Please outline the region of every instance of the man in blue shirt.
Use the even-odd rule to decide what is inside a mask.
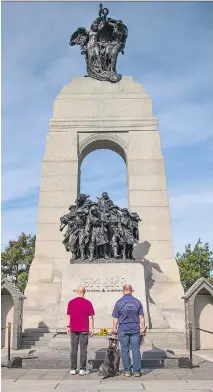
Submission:
[[[140,349],[141,335],[145,337],[146,331],[145,324],[145,320],[143,310],[143,306],[139,300],[132,296],[132,286],[126,283],[123,287],[123,292],[124,296],[116,302],[113,312],[113,330],[115,334],[118,334],[118,338],[121,346],[122,359],[124,370],[124,375],[128,377],[131,376],[131,362],[129,352],[131,346],[133,361],[133,369],[135,377],[141,376],[141,360]]]

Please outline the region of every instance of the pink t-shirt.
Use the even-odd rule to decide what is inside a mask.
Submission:
[[[93,316],[95,314],[94,311],[92,303],[88,300],[84,298],[80,297],[77,297],[68,302],[67,315],[70,315],[70,328],[71,332],[88,332],[89,330],[89,316]]]

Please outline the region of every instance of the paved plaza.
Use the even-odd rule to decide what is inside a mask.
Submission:
[[[193,363],[199,364],[199,367],[191,369],[172,368],[144,369],[142,377],[138,379],[133,377],[127,378],[122,375],[113,378],[102,380],[96,371],[91,372],[88,376],[80,377],[79,375],[71,376],[68,369],[25,369],[21,368],[11,369],[4,367],[1,368],[2,383],[2,392],[69,392],[99,392],[110,391],[114,392],[121,391],[139,392],[140,391],[161,392],[165,391],[167,392],[174,391],[187,392],[191,391],[202,392],[213,392],[213,350],[201,350],[193,354]],[[1,350],[2,359],[5,358],[6,350]],[[21,350],[22,356],[26,355],[28,350]],[[15,356],[14,350],[11,356]]]
[[[199,368],[189,369],[182,369],[178,368],[172,369],[144,369],[142,377],[139,379],[132,377],[126,379],[123,375],[113,378],[101,380],[96,371],[84,377],[70,375],[68,369],[12,369],[2,368],[2,392],[55,392],[81,392],[128,391],[135,392],[144,391],[157,392],[181,391],[186,392],[191,391],[204,392],[213,392],[213,363],[204,360],[201,364]]]

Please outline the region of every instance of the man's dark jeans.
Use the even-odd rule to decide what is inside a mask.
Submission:
[[[80,343],[80,369],[86,370],[87,355],[88,337],[88,333],[86,332],[71,332],[71,353],[70,357],[71,361],[71,370],[76,370],[77,368],[77,360],[78,346]]]
[[[141,340],[140,333],[131,333],[119,332],[118,337],[120,343],[121,349],[123,366],[125,371],[130,371],[131,369],[131,362],[129,352],[131,346],[133,361],[133,371],[136,372],[140,372],[141,368],[141,363],[140,344]]]

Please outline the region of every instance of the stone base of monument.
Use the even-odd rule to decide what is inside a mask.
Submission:
[[[115,260],[110,260],[110,265],[103,260],[99,260],[96,264],[90,263],[63,264],[61,280],[60,312],[57,316],[55,331],[51,331],[44,328],[32,329],[26,329],[23,338],[23,345],[36,350],[34,354],[36,358],[23,360],[23,367],[38,368],[69,368],[70,364],[70,340],[65,334],[67,322],[66,318],[67,306],[68,302],[76,296],[76,290],[79,285],[84,285],[86,288],[86,298],[92,302],[95,310],[95,333],[97,334],[102,328],[106,328],[110,331],[112,327],[112,312],[116,301],[123,296],[122,288],[125,283],[129,283],[133,285],[133,295],[142,302],[147,326],[150,327],[150,319],[153,327],[149,329],[147,335],[141,347],[143,354],[142,359],[143,363],[143,367],[155,367],[171,365],[170,362],[177,365],[177,361],[167,355],[167,350],[185,349],[185,334],[184,330],[171,328],[160,307],[153,301],[149,301],[147,290],[147,281],[144,275],[144,265],[138,261],[136,262],[115,262]],[[88,366],[95,367],[102,359],[98,356],[105,355],[109,340],[105,337],[95,336],[89,340],[88,355]]]
[[[66,266],[63,271],[61,293],[61,310],[58,325],[58,331],[62,330],[63,331],[66,325],[66,312],[68,302],[77,295],[77,289],[80,284],[86,287],[86,298],[92,302],[95,312],[95,331],[97,332],[103,328],[112,329],[112,312],[116,302],[123,295],[122,288],[125,283],[133,283],[133,295],[140,299],[143,304],[145,316],[147,320],[146,297],[144,275],[144,269],[142,265],[129,263],[109,263],[111,264],[99,262],[95,264],[81,263],[81,265],[77,264],[73,264]]]
[[[96,264],[83,263],[66,265],[63,269],[62,275],[61,298],[61,306],[60,313],[58,320],[57,332],[65,332],[66,328],[66,314],[68,302],[76,296],[78,286],[83,285],[86,289],[86,298],[92,302],[95,312],[95,332],[99,332],[103,328],[112,329],[112,312],[116,302],[123,294],[122,288],[125,283],[133,284],[133,295],[141,301],[143,306],[146,323],[148,326],[151,312],[152,326],[156,328],[169,328],[169,324],[156,304],[149,304],[149,308],[147,311],[147,293],[144,272],[144,267],[142,263],[129,261],[115,262],[115,260],[110,260],[110,264],[103,260],[97,260]]]

